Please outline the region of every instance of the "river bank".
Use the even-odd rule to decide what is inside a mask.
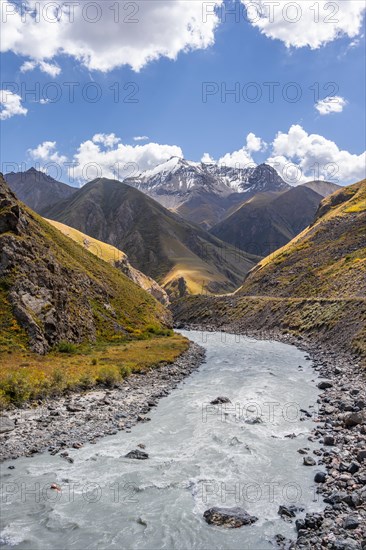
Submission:
[[[21,456],[31,456],[48,450],[53,455],[71,448],[77,449],[88,443],[94,443],[103,436],[112,435],[124,430],[129,431],[137,422],[148,422],[148,414],[161,398],[166,396],[187,376],[199,367],[204,359],[205,351],[193,342],[189,348],[175,363],[153,368],[144,373],[130,375],[113,389],[98,389],[81,393],[74,392],[62,397],[45,399],[38,407],[25,406],[4,412],[0,419],[0,461],[17,458]]]
[[[318,493],[324,500],[326,506],[323,512],[306,515],[305,519],[296,522],[297,534],[296,542],[278,537],[278,546],[284,549],[301,549],[366,550],[366,374],[364,368],[351,356],[345,353],[336,353],[317,343],[312,338],[298,337],[275,330],[239,331],[237,325],[194,324],[190,325],[177,324],[179,328],[209,332],[218,331],[251,337],[263,340],[273,340],[291,344],[308,353],[308,357],[312,360],[314,369],[323,379],[318,388],[322,390],[319,398],[317,416],[313,418],[316,425],[309,440],[321,443],[320,449],[314,450],[314,466],[324,466],[328,472],[323,476],[315,477]],[[299,461],[304,459],[299,453]]]

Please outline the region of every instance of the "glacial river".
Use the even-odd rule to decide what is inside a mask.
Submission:
[[[244,337],[194,331],[182,331],[192,340],[204,346],[208,352],[206,362],[148,414],[152,421],[136,425],[130,433],[122,432],[102,439],[95,445],[88,445],[77,451],[69,451],[75,462],[71,465],[59,456],[39,455],[1,464],[2,503],[0,542],[7,547],[36,550],[129,549],[159,550],[258,549],[273,548],[272,539],[277,533],[296,538],[295,523],[287,523],[277,514],[279,505],[296,505],[315,512],[323,506],[316,494],[313,479],[320,467],[303,466],[303,456],[296,451],[304,447],[316,448],[317,444],[307,441],[314,422],[299,411],[304,409],[315,415],[317,397],[316,376],[303,352],[292,346],[272,341],[258,341]],[[228,507],[239,506],[260,519],[252,525],[236,529],[227,529],[206,524],[202,513],[212,506]],[[147,461],[123,458],[125,454],[136,448],[142,443],[150,457]],[[210,401],[219,396],[227,396],[232,402],[226,405],[210,406]],[[59,492],[50,489],[53,482],[63,489]]]

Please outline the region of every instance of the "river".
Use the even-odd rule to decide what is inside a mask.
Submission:
[[[167,397],[162,399],[149,415],[151,421],[136,425],[130,433],[122,432],[76,451],[70,451],[74,464],[46,453],[1,464],[2,505],[0,541],[3,545],[26,549],[106,549],[233,550],[273,548],[272,539],[278,532],[289,538],[296,538],[295,524],[286,522],[278,515],[279,504],[302,506],[307,512],[321,510],[323,505],[315,492],[314,475],[320,468],[304,466],[299,448],[310,447],[309,455],[319,444],[307,441],[315,422],[299,411],[303,408],[316,416],[316,403],[319,393],[316,384],[317,377],[305,353],[292,346],[272,341],[260,341],[241,336],[193,331],[181,332],[207,349],[206,362]],[[259,518],[255,524],[237,529],[228,529],[207,525],[202,513],[212,506],[230,507],[238,505]],[[124,459],[125,454],[139,446],[144,444],[149,460]],[[232,403],[213,406],[208,403],[218,396],[227,396]],[[50,489],[52,483],[60,485],[61,492]]]

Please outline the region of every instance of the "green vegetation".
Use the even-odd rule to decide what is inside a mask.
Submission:
[[[15,352],[1,356],[2,366],[0,373],[0,408],[4,408],[12,404],[21,405],[24,401],[37,400],[75,390],[86,390],[100,385],[111,387],[133,373],[144,371],[166,363],[172,363],[187,349],[189,344],[188,340],[178,334],[173,336],[151,337],[147,340],[135,341],[116,345],[104,344],[73,346],[71,353],[66,352],[67,346],[63,343],[59,345],[59,349],[52,352],[45,356],[40,356],[25,350]]]
[[[288,244],[263,260],[252,270],[238,292],[247,295],[260,295],[290,297],[321,298],[364,298],[366,294],[366,240],[365,236],[366,218],[366,180],[342,189],[322,201],[316,221]]]

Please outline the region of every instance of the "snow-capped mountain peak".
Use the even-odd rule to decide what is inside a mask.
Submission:
[[[231,167],[223,165],[192,162],[179,157],[173,157],[154,168],[141,173],[139,176],[125,180],[126,183],[147,194],[168,208],[177,211],[184,203],[189,209],[192,202],[206,203],[231,200],[239,201],[245,200],[259,192],[270,191],[279,191],[287,189],[287,185],[273,168],[265,164],[245,168]]]

